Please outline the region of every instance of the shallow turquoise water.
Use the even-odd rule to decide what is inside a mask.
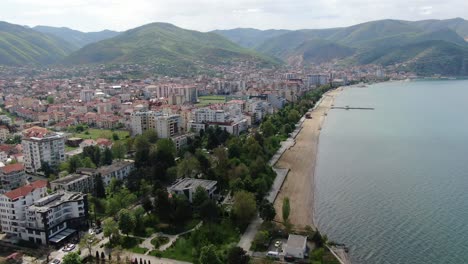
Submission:
[[[353,264],[396,263],[436,263],[453,264],[468,263],[468,81],[414,81],[376,84],[368,88],[350,88],[340,95],[335,102],[336,106],[374,107],[375,111],[355,110],[330,110],[321,133],[316,172],[315,218],[319,227],[332,240],[349,245]]]

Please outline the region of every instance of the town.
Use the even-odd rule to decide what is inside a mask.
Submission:
[[[1,67],[0,86],[0,200],[1,226],[0,245],[7,253],[6,261],[22,260],[26,263],[60,263],[67,258],[93,259],[118,263],[247,263],[253,259],[258,263],[267,259],[298,261],[316,258],[329,259],[327,263],[335,263],[331,254],[320,248],[327,240],[310,226],[297,226],[287,221],[290,203],[283,203],[282,223],[275,217],[277,213],[271,201],[265,199],[277,175],[268,162],[296,128],[297,123],[329,88],[361,83],[412,78],[413,74],[373,65],[343,68],[330,64],[298,69],[290,68],[258,69],[245,62],[235,66],[212,67],[216,74],[185,77],[157,76],[151,69],[141,65],[95,66],[63,68]],[[247,248],[235,246],[258,212],[264,222]]]

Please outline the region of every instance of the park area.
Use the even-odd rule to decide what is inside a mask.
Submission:
[[[225,103],[226,97],[222,95],[210,95],[208,96],[202,96],[198,97],[199,103],[198,101],[197,106],[207,106],[213,104]]]

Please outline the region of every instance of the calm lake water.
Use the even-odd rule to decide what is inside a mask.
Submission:
[[[412,264],[425,264],[432,263],[455,264],[468,263],[468,81],[424,81],[381,83],[365,88],[346,89],[335,101],[335,106],[375,107],[375,111],[355,110],[330,110],[321,133],[316,173],[315,217],[318,226],[331,240],[349,245],[353,264],[407,263]]]

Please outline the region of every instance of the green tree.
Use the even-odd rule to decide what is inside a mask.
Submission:
[[[297,110],[293,109],[290,111],[289,111],[288,115],[288,119],[289,123],[296,123],[300,118],[300,114]]]
[[[134,147],[135,145],[135,166],[139,167],[143,167],[148,165],[149,164],[149,160],[150,148],[151,146],[147,138],[141,135],[140,135],[135,138]]]
[[[48,96],[47,99],[48,104],[54,104],[54,97],[52,96]]]
[[[233,206],[232,210],[238,222],[242,224],[246,224],[250,222],[251,219],[255,216],[256,212],[256,203],[255,196],[251,193],[244,191],[240,191],[235,193],[233,198],[234,200]]]
[[[317,248],[313,250],[312,251],[310,255],[310,259],[312,263],[322,263],[323,259],[324,252],[324,248],[322,246],[321,248]]]
[[[208,264],[223,264],[216,253],[216,247],[212,244],[211,244],[201,248],[200,256],[199,259],[199,263]]]
[[[289,218],[290,212],[290,204],[289,199],[288,197],[284,197],[283,201],[282,210],[282,217],[284,222],[287,222]]]
[[[94,243],[96,238],[95,235],[92,235],[88,233],[86,233],[81,239],[79,243],[79,247],[88,249],[88,256],[91,256],[92,252],[93,243]]]
[[[100,173],[96,175],[94,179],[94,188],[95,192],[94,196],[101,199],[106,197],[106,194],[104,185],[101,174]]]
[[[196,189],[192,199],[192,205],[196,208],[198,208],[201,204],[210,199],[207,192],[203,187],[199,186]]]
[[[111,149],[107,148],[105,148],[103,152],[103,154],[101,158],[101,165],[110,165],[112,164],[113,156]]]
[[[112,139],[115,141],[118,141],[120,139],[118,134],[114,132],[112,135]]]
[[[82,261],[78,253],[76,252],[72,252],[67,254],[63,257],[62,262],[64,264],[81,264],[82,262]]]
[[[103,236],[109,238],[110,242],[113,244],[117,244],[120,239],[120,235],[118,225],[112,218],[107,218],[107,219],[103,221]]]
[[[274,135],[275,133],[275,128],[272,123],[270,119],[268,119],[268,120],[262,123],[261,127],[264,137],[267,138]]]
[[[255,247],[260,248],[265,247],[265,245],[267,245],[270,240],[270,234],[268,231],[264,230],[259,230],[261,231],[258,231],[254,238],[253,243]]]
[[[275,218],[276,214],[275,208],[274,208],[273,204],[268,201],[264,201],[260,206],[259,210],[259,214],[261,218],[265,221],[271,221]]]
[[[145,195],[142,201],[142,206],[145,211],[146,212],[148,213],[152,211],[153,209],[153,204],[151,198],[147,195]]]
[[[119,213],[119,219],[118,224],[119,228],[122,232],[128,236],[128,234],[134,230],[136,225],[136,220],[134,214],[127,209],[121,209]]]
[[[50,175],[54,173],[54,169],[51,167],[49,163],[45,161],[41,161],[41,166],[39,170],[40,171],[44,173],[44,176],[48,178]]]
[[[113,158],[116,159],[122,159],[124,158],[126,153],[127,153],[126,145],[120,142],[115,142],[112,146],[111,151],[112,149]]]
[[[231,250],[228,251],[227,262],[229,264],[248,264],[250,260],[250,257],[248,256],[246,251],[240,247],[236,246],[229,249]]]
[[[94,164],[90,157],[85,157],[82,161],[82,166],[85,168],[96,168],[96,164]]]
[[[200,205],[198,209],[200,217],[203,221],[208,222],[214,222],[219,218],[220,210],[217,205],[213,200],[209,199],[207,200],[206,200]]]
[[[174,204],[175,208],[174,213],[174,221],[177,223],[181,224],[189,220],[192,216],[192,210],[189,202],[186,196],[182,195],[183,196],[176,196],[174,200]]]
[[[158,140],[158,136],[156,132],[157,131],[151,130],[147,130],[143,132],[142,136],[146,138],[150,144],[153,144],[157,142]]]

